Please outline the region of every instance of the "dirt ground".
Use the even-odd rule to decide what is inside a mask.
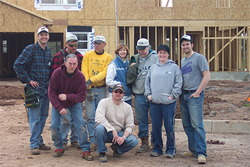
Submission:
[[[24,85],[15,80],[5,80],[1,79],[0,84],[0,114],[1,112],[0,123],[1,128],[0,135],[0,166],[58,166],[62,167],[67,166],[78,166],[82,165],[87,166],[137,166],[198,166],[196,158],[181,158],[180,153],[187,150],[187,138],[184,132],[176,132],[176,141],[177,153],[174,159],[167,159],[163,156],[155,158],[149,156],[149,152],[141,154],[136,154],[136,148],[125,154],[119,159],[112,157],[112,152],[109,144],[107,144],[108,150],[108,162],[100,164],[98,160],[98,156],[96,152],[93,153],[94,158],[94,162],[87,162],[81,158],[81,151],[70,147],[61,158],[54,158],[53,155],[54,148],[49,128],[50,124],[50,113],[44,129],[43,136],[45,143],[53,148],[49,151],[42,151],[41,155],[35,156],[30,154],[29,141],[30,136],[29,125],[26,118],[25,109],[23,105],[22,93]],[[219,120],[241,120],[250,121],[250,102],[246,100],[250,94],[250,86],[249,82],[221,81],[210,81],[205,91],[204,110],[204,119]],[[218,144],[207,144],[207,150],[208,157],[206,166],[250,166],[250,134],[223,134],[207,133],[207,141]],[[180,118],[179,105],[177,105],[176,118]],[[133,133],[137,137],[138,129],[137,125]],[[163,131],[164,141],[165,148],[166,137]]]

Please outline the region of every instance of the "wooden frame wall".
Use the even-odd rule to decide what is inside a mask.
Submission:
[[[250,27],[244,26],[205,26],[202,28],[194,28],[179,26],[127,26],[129,27],[124,26],[119,28],[119,32],[123,34],[119,36],[118,42],[122,41],[127,44],[130,50],[131,55],[136,54],[136,44],[137,40],[143,37],[148,39],[154,50],[161,44],[167,44],[170,48],[170,59],[174,61],[180,66],[181,59],[185,56],[182,52],[179,41],[184,34],[188,34],[191,35],[194,42],[194,51],[198,52],[204,55],[208,61],[210,69],[210,71],[218,72],[231,71],[249,71],[250,67],[249,63],[250,61],[250,49],[246,49],[250,47],[250,36],[249,38]]]

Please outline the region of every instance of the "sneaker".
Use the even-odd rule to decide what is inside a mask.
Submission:
[[[113,151],[113,157],[118,158],[120,158],[122,156],[118,153],[116,144],[112,144],[111,147],[111,148]]]
[[[190,157],[195,157],[195,156],[192,152],[188,151],[189,152],[185,152],[181,154],[181,157],[185,158]]]
[[[99,162],[107,162],[107,157],[105,153],[100,153],[99,156]]]
[[[71,147],[78,148],[80,148],[80,146],[78,142],[79,141],[76,141],[71,143]]]
[[[31,154],[34,155],[39,155],[40,153],[39,148],[31,148]]]
[[[151,152],[150,155],[152,157],[157,157],[162,155],[163,154],[159,154],[156,152]]]
[[[66,143],[64,143],[63,146],[63,151],[66,151],[68,148]]]
[[[39,150],[51,150],[51,147],[49,146],[45,146],[47,145],[43,144],[39,146]]]
[[[61,157],[62,156],[64,152],[63,149],[56,149],[54,155],[54,157]]]
[[[93,161],[93,157],[91,156],[90,151],[84,151],[82,155],[82,158],[88,161]]]
[[[174,155],[170,154],[166,154],[166,158],[169,158],[173,159],[174,157]]]
[[[97,150],[97,144],[93,143],[91,143],[90,146],[90,152],[93,152]]]
[[[203,155],[198,155],[198,164],[205,164],[206,162],[206,157]]]

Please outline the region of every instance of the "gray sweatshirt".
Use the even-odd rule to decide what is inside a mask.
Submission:
[[[132,92],[136,94],[144,94],[145,88],[145,81],[148,71],[151,67],[151,66],[157,62],[158,58],[158,56],[156,52],[152,50],[150,50],[148,56],[145,58],[141,58],[139,55],[139,62],[137,66],[138,70],[138,72],[136,80],[133,84],[132,87]]]
[[[152,94],[152,101],[153,103],[162,104],[169,104],[175,102],[181,94],[182,92],[181,87],[182,89],[182,76],[180,68],[171,60],[168,60],[165,64],[161,65],[158,60],[157,63],[153,65],[152,66],[149,71],[145,82],[145,91],[144,95],[147,97]],[[171,96],[172,100],[169,99],[169,96]]]

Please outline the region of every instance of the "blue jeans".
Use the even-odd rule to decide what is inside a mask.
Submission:
[[[134,105],[135,109],[135,113],[139,128],[139,130],[138,137],[140,138],[144,137],[148,137],[148,115],[149,103],[146,97],[142,94],[135,94],[135,101]],[[151,131],[151,133],[151,142],[153,136]]]
[[[83,117],[82,110],[82,103],[76,103],[67,109],[71,111],[71,115],[73,119],[77,131],[79,142],[79,144],[83,152],[84,151],[90,151],[90,144],[87,139],[88,139],[87,132],[85,124],[85,121]],[[51,133],[52,139],[57,150],[58,149],[62,149],[63,147],[63,141],[62,136],[60,130],[61,123],[60,122],[61,116],[62,116],[57,109],[55,109],[52,105],[51,118],[51,125],[50,130],[51,128]]]
[[[94,93],[94,99],[95,100],[91,101],[86,98],[85,103],[85,109],[87,121],[87,127],[89,135],[89,139],[91,143],[96,143],[96,140],[94,134],[94,128],[96,123],[95,122],[95,113],[100,100],[107,97],[107,88],[105,87],[101,87],[103,88],[92,88],[92,92]]]
[[[95,127],[95,134],[97,142],[97,153],[103,153],[107,152],[107,147],[106,149],[105,143],[112,143],[113,137],[113,136],[112,132],[107,132],[107,131],[103,125],[99,124]],[[131,150],[138,145],[138,140],[134,135],[130,134],[127,138],[122,145],[120,145],[116,144],[117,148],[117,152],[121,155],[122,155],[127,152]],[[116,133],[119,135],[117,136],[122,137],[124,133],[124,131],[121,131]]]
[[[71,130],[70,139],[71,143],[79,141],[78,140],[78,138],[76,128],[74,124],[74,122],[71,115],[71,112],[66,113],[68,114],[62,115],[61,120],[61,126],[60,130],[62,135],[63,143],[63,144],[67,144],[68,138],[67,140],[68,135],[70,129]]]
[[[204,92],[202,92],[201,94],[200,92],[200,97],[193,97],[189,99],[191,93],[185,94],[183,93],[180,97],[180,107],[183,126],[183,127],[188,138],[188,146],[190,151],[197,157],[198,155],[202,155],[207,156],[206,151],[206,133],[204,129],[203,116],[203,110]]]
[[[164,125],[166,132],[167,136],[166,149],[166,153],[169,154],[175,155],[176,151],[175,146],[175,120],[175,116],[176,102],[174,102],[172,103],[167,105],[165,104],[160,104],[150,103],[150,110],[151,116],[152,128],[154,132],[155,136],[154,137],[154,148],[153,152],[157,152],[159,154],[163,154],[162,147],[163,149],[162,132],[162,120],[164,120]]]
[[[41,135],[43,131],[47,117],[48,117],[49,105],[49,99],[47,94],[44,95],[44,96],[40,98],[40,106],[38,107],[32,108],[28,108],[29,124],[31,133],[30,142],[30,148],[37,148],[41,145],[44,144],[43,141],[43,139]]]

